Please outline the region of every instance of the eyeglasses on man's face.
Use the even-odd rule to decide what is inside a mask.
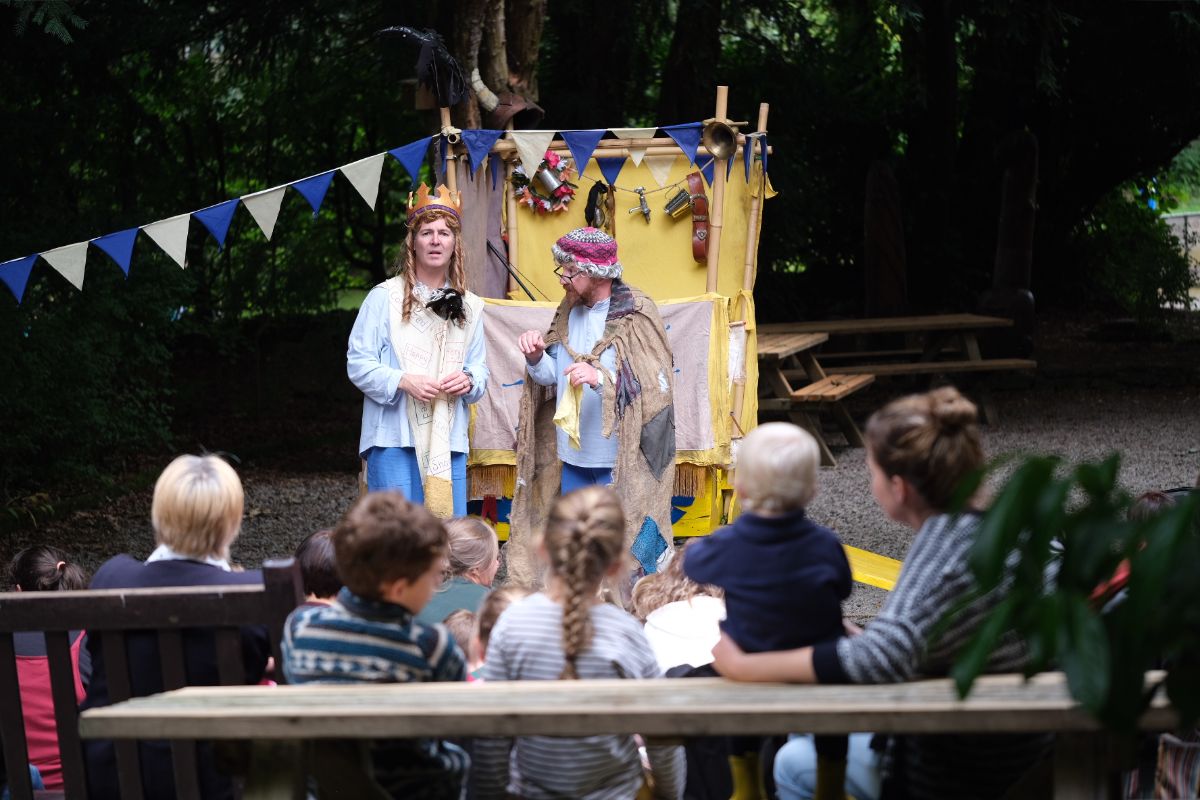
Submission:
[[[573,283],[573,281],[576,277],[586,274],[581,271],[569,272],[569,273],[565,271],[563,265],[556,265],[553,271],[556,277],[561,281],[565,279],[566,280]]]

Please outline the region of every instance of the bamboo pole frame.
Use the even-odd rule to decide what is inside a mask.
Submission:
[[[720,244],[723,225],[725,189],[728,159],[717,159],[714,168],[714,178],[712,184],[712,201],[710,205],[710,216],[708,228],[706,276],[706,292],[715,293],[718,287]],[[728,101],[728,86],[717,86],[716,104],[714,118],[719,121],[725,121]]]

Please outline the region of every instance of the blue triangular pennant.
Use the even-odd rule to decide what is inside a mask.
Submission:
[[[0,281],[3,281],[14,295],[19,305],[22,301],[24,292],[33,266],[39,255],[35,254],[20,259],[16,259],[0,264]]]
[[[752,135],[747,135],[743,147],[743,157],[746,183],[749,183],[754,149],[757,137]]]
[[[194,217],[203,223],[222,249],[233,217],[239,202],[236,198],[206,208],[192,213]],[[320,206],[320,198],[314,206],[314,211]],[[321,189],[322,199],[325,190]]]
[[[334,170],[289,184],[304,196],[312,208],[314,217],[318,214],[326,193],[333,178]]]
[[[126,230],[100,237],[91,242],[113,259],[128,278],[132,253],[139,229],[133,228]]]
[[[403,146],[388,151],[404,168],[409,174],[414,185],[418,182],[421,165],[427,153],[432,137],[426,137]]]
[[[614,185],[627,158],[622,157],[615,157],[597,158],[596,160],[600,170],[606,181],[609,185]]]
[[[503,131],[486,129],[471,129],[462,131],[462,138],[466,148],[473,176],[483,162],[484,158]]]
[[[714,180],[715,168],[715,158],[709,156],[696,163],[697,168],[699,169],[710,187],[712,186]]]
[[[597,144],[603,137],[606,131],[602,130],[575,130],[571,131],[560,131],[561,136],[568,146],[576,165],[576,173],[580,175],[584,172]]]
[[[677,144],[688,159],[690,165],[695,163],[697,150],[701,140],[702,124],[697,122],[662,127],[661,130],[665,131]]]
[[[764,177],[767,175],[768,167],[768,145],[767,136],[764,132],[760,137],[760,144],[759,144]]]

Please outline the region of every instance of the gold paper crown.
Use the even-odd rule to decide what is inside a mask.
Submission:
[[[444,185],[438,185],[436,195],[431,194],[431,189],[423,182],[415,193],[410,192],[408,218],[411,220],[418,215],[428,209],[436,209],[449,211],[458,217],[461,211],[461,198],[460,193],[451,191]]]

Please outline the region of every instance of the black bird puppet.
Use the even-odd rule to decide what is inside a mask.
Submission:
[[[451,107],[466,99],[470,90],[467,79],[458,63],[448,50],[442,36],[432,29],[420,30],[402,26],[394,26],[378,31],[376,35],[381,38],[398,38],[410,45],[419,46],[420,50],[416,65],[417,82],[431,91],[435,96],[440,107]]]

